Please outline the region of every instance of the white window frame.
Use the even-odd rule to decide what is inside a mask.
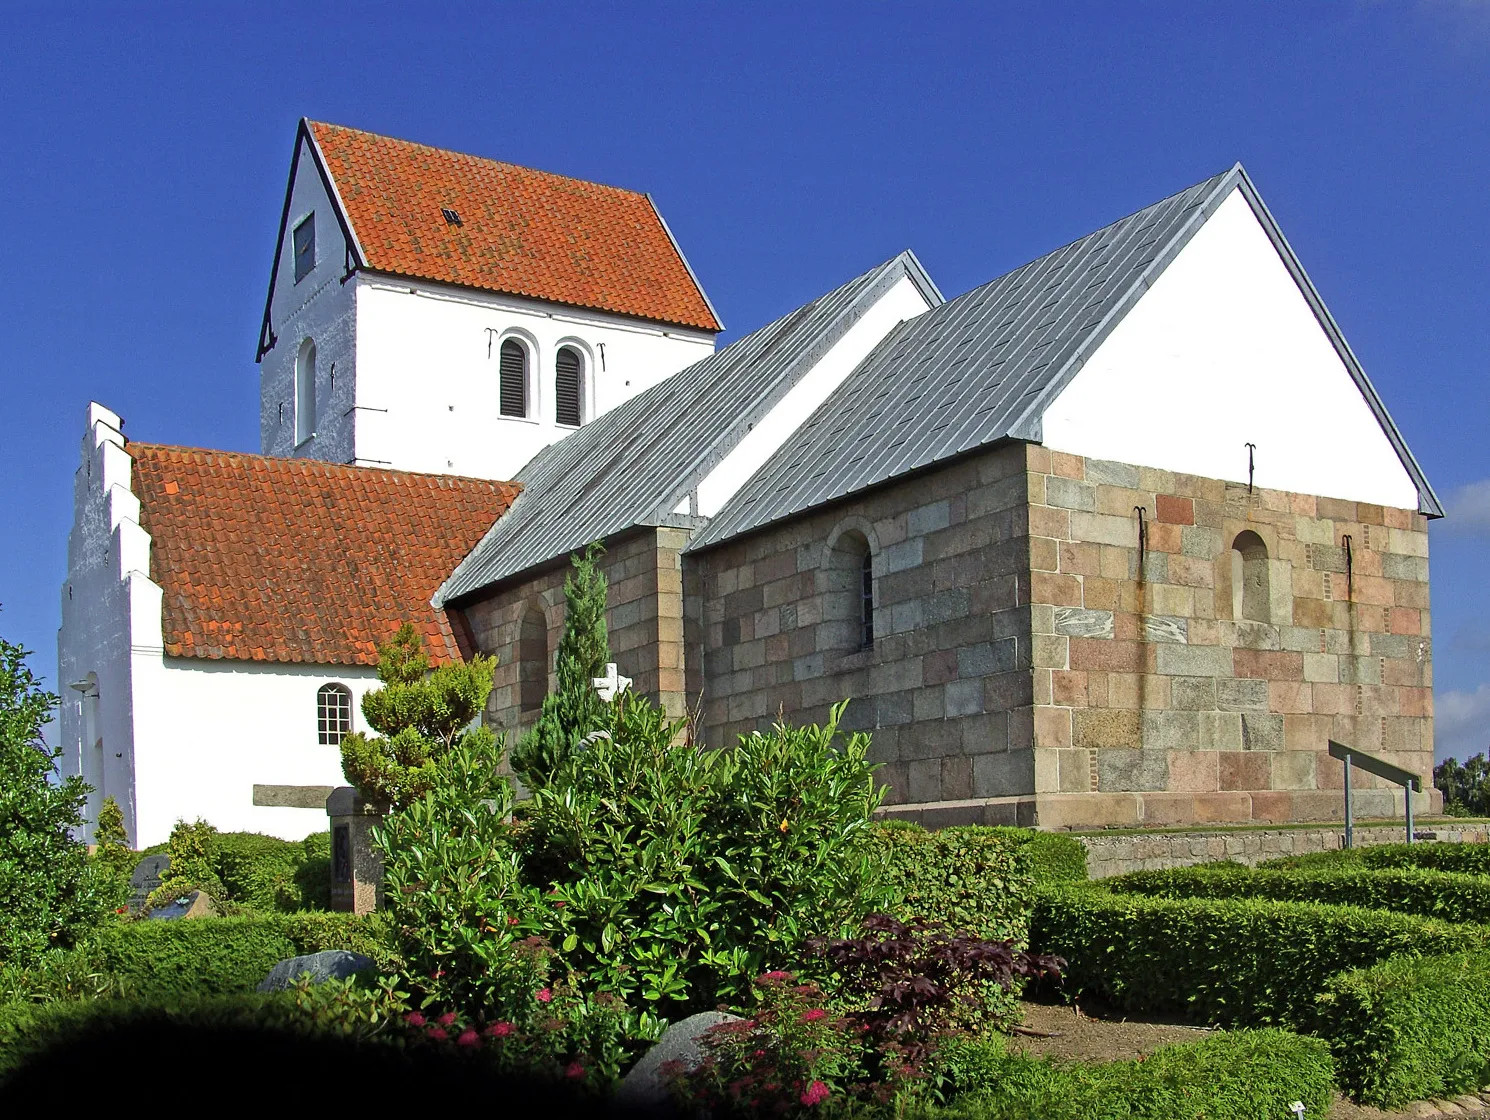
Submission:
[[[496,381],[496,415],[499,420],[532,423],[541,423],[543,398],[540,389],[542,382],[540,359],[540,349],[536,339],[528,332],[516,329],[508,329],[496,338],[493,354],[498,363]],[[510,340],[523,347],[527,357],[525,372],[525,415],[515,416],[501,412],[500,356],[502,347]]]
[[[332,681],[319,684],[316,693],[316,725],[317,743],[321,746],[339,746],[343,737],[354,731],[353,700],[352,690],[344,682]],[[343,726],[334,741],[328,741],[327,734],[336,734],[336,728],[328,726],[333,718]],[[334,695],[342,701],[334,711],[325,703],[326,699]]]

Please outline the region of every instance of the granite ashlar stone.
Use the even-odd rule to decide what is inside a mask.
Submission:
[[[1079,607],[1064,606],[1054,608],[1054,632],[1059,635],[1087,638],[1109,638],[1113,636],[1114,628],[1113,612],[1108,610],[1097,610]]]
[[[1117,748],[1099,750],[1097,757],[1098,787],[1099,792],[1137,792],[1165,790],[1169,777],[1168,752],[1163,750],[1141,750]]]
[[[322,952],[290,958],[277,963],[256,989],[260,992],[274,992],[292,988],[302,977],[314,986],[333,979],[346,979],[375,965],[371,957],[345,950],[328,950]]]
[[[1188,644],[1188,620],[1174,617],[1146,616],[1144,620],[1144,632],[1145,640],[1152,642]]]

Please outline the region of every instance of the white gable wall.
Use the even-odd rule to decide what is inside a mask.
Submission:
[[[922,313],[930,306],[922,292],[910,278],[905,276],[887,290],[840,339],[835,342],[812,367],[697,486],[697,510],[689,510],[687,502],[675,512],[713,516],[827,398],[865,358],[899,323]]]
[[[342,682],[353,692],[353,728],[367,730],[359,708],[363,694],[378,683],[373,668],[167,658],[162,637],[162,589],[149,578],[151,539],[140,524],[140,502],[132,491],[132,467],[117,415],[96,404],[91,406],[75,486],[75,515],[69,540],[67,579],[62,589],[58,648],[62,774],[79,775],[94,789],[87,802],[88,840],[103,796],[113,796],[124,812],[127,833],[137,848],[166,840],[175,820],[204,818],[220,829],[258,831],[296,840],[328,826],[323,811],[252,806],[252,785],[344,785],[338,748],[318,745],[315,692],[325,683]],[[70,687],[74,682],[91,684],[86,692]]]
[[[1240,189],[1227,198],[1117,326],[1043,415],[1043,444],[1079,455],[1246,483],[1249,442],[1256,444],[1255,482],[1260,487],[1417,509],[1417,488]]]
[[[317,169],[308,139],[302,137],[279,259],[275,262],[269,320],[278,342],[261,358],[261,453],[286,457],[297,455],[338,462],[350,462],[354,454],[352,415],[355,379],[355,344],[353,282],[341,283],[345,271],[346,247],[334,204]],[[309,337],[316,344],[317,413],[314,437],[298,448],[295,441],[295,367],[302,342]],[[306,217],[313,214],[316,228],[316,265],[298,284],[294,277],[293,230]]]
[[[356,331],[357,373],[356,454],[358,463],[419,471],[511,480],[536,453],[575,430],[555,423],[555,358],[561,346],[572,346],[583,357],[586,419],[602,414],[714,351],[712,334],[663,327],[541,302],[427,283],[361,275],[356,282]],[[501,416],[498,372],[501,343],[514,336],[527,347],[530,360],[529,419]]]

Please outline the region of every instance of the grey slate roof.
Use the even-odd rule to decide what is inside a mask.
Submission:
[[[709,471],[890,286],[908,276],[934,305],[943,298],[912,253],[907,251],[680,372],[589,423],[539,454],[518,476],[525,490],[441,587],[434,600],[437,606],[473,593],[605,537],[638,526],[678,525],[694,529],[703,519],[672,513]]]
[[[711,520],[689,545],[692,552],[1008,437],[1039,442],[1043,412],[1158,275],[1235,187],[1244,191],[1418,487],[1423,513],[1442,515],[1437,499],[1376,393],[1239,163],[1228,171],[1163,200],[898,326]]]

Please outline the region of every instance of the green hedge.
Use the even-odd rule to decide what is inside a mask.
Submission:
[[[205,848],[205,861],[197,864],[173,890],[200,887],[230,909],[244,909],[264,913],[328,910],[330,891],[330,832],[314,834],[301,841],[288,841],[268,835],[243,832],[218,833],[203,822],[185,829],[180,839],[202,843]],[[188,861],[167,847],[175,863],[185,867]],[[172,842],[184,828],[179,824]],[[171,872],[166,875],[170,886]]]
[[[1030,942],[1034,949],[1067,958],[1066,989],[1092,991],[1131,1011],[1178,1012],[1198,1021],[1254,1026],[1287,1025],[1310,1029],[1315,1012],[1315,996],[1335,972],[1374,964],[1394,955],[1441,954],[1480,947],[1490,941],[1490,928],[1457,925],[1417,916],[1339,906],[1254,899],[1167,899],[1116,893],[1090,886],[1041,889],[1037,897]]]
[[[1220,1033],[1204,1040],[1161,1048],[1143,1060],[1095,1064],[1067,1063],[1013,1056],[987,1062],[981,1072],[982,1090],[958,1095],[948,1107],[923,1111],[924,1120],[1128,1120],[1271,1120],[1290,1116],[1289,1104],[1301,1100],[1310,1116],[1323,1116],[1331,1102],[1333,1071],[1329,1048],[1323,1041],[1276,1029]]]
[[[1475,875],[1490,876],[1490,843],[1419,842],[1412,844],[1385,844],[1278,858],[1260,863],[1259,868],[1293,870],[1331,868],[1363,867],[1376,869],[1399,868],[1418,868]]]
[[[103,995],[148,1001],[251,993],[279,960],[329,949],[346,949],[372,957],[383,968],[392,962],[386,919],[381,916],[362,918],[349,914],[308,912],[282,915],[254,915],[223,918],[120,922],[104,927],[77,949],[49,956],[41,965],[7,984],[11,998],[33,1001],[90,999]]]
[[[1025,839],[1018,831],[969,826],[929,831],[914,825],[897,822],[875,825],[872,841],[884,862],[884,885],[891,897],[890,908],[898,917],[937,920],[956,930],[967,931],[989,939],[1011,939],[1023,944],[1027,939],[1034,884],[1030,863],[1024,854]]]
[[[1088,880],[1087,851],[1081,841],[1067,834],[1003,827],[987,830],[994,833],[1011,835],[1021,840],[1023,853],[1037,885],[1084,881]]]
[[[1275,869],[1250,870],[1239,865],[1231,867],[1208,866],[1137,872],[1104,881],[1103,886],[1115,892],[1170,898],[1262,898],[1346,905],[1432,917],[1452,922],[1490,923],[1490,877],[1404,867],[1380,869],[1346,867],[1291,871]]]
[[[1490,1084],[1490,954],[1476,952],[1418,958],[1396,957],[1368,968],[1344,972],[1327,981],[1320,996],[1316,1031],[1330,1041],[1336,1059],[1339,1083],[1350,1095],[1366,1103],[1391,1108],[1412,1100],[1451,1097]]]

